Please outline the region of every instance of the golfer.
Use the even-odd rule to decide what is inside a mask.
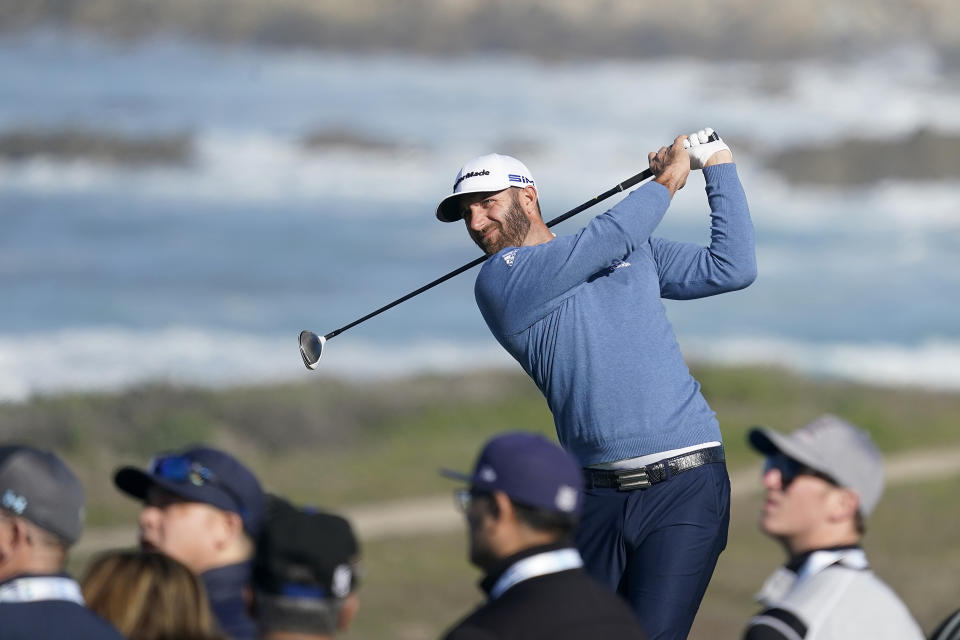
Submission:
[[[628,599],[650,638],[685,638],[726,540],[729,518],[729,485],[718,422],[683,360],[661,299],[695,299],[744,288],[755,279],[754,235],[746,200],[728,146],[721,140],[709,141],[710,129],[676,138],[673,144],[647,156],[656,179],[640,187],[575,234],[556,238],[547,228],[540,214],[537,185],[527,166],[512,157],[493,154],[472,159],[459,172],[450,195],[441,201],[435,215],[445,223],[463,219],[472,238],[488,256],[476,280],[475,296],[484,319],[497,340],[516,359],[545,395],[556,425],[559,441],[584,467],[586,494],[577,542],[589,573]],[[652,237],[675,192],[684,186],[691,168],[703,169],[712,221],[711,243],[707,247]]]

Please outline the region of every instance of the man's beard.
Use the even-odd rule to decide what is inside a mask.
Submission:
[[[520,206],[516,192],[512,194],[512,203],[505,215],[502,223],[491,221],[485,230],[492,226],[498,231],[489,239],[479,232],[470,229],[469,233],[474,242],[483,250],[486,255],[494,255],[505,247],[522,246],[531,226],[530,220],[526,216]]]
[[[472,564],[485,572],[489,572],[497,563],[499,559],[489,545],[489,543],[476,532],[472,532],[470,536],[469,545],[469,560]]]

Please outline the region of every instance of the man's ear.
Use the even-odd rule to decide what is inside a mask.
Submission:
[[[9,525],[0,527],[0,565],[16,555],[17,549],[28,543],[29,537],[26,524],[21,519],[13,517],[7,516],[3,518]]]
[[[501,491],[496,491],[491,495],[494,507],[496,507],[491,515],[496,521],[511,521],[515,520],[515,512],[513,504],[507,494]]]
[[[244,533],[243,522],[241,516],[233,512],[226,512],[227,518],[227,527],[229,532],[234,536],[242,536]]]
[[[836,491],[832,509],[830,514],[832,519],[838,521],[855,518],[860,502],[859,495],[854,490],[843,488]]]
[[[235,540],[243,536],[244,532],[242,518],[234,512],[217,509],[211,510],[215,515],[214,520],[217,533],[210,532],[214,535],[215,544],[217,548],[222,549],[233,545]]]
[[[337,630],[341,632],[346,631],[354,618],[359,608],[359,601],[356,593],[350,593],[343,601],[341,605],[338,621]]]
[[[538,196],[535,187],[528,185],[518,190],[517,198],[521,208],[527,216],[540,217],[539,209],[537,206],[537,200]]]

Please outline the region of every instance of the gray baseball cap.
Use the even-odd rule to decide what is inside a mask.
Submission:
[[[748,434],[750,445],[765,455],[780,453],[832,478],[840,485],[856,491],[861,499],[859,509],[864,518],[871,513],[879,501],[884,489],[884,468],[882,455],[867,432],[835,416],[826,414],[810,422],[788,435],[766,427],[754,427]]]
[[[29,521],[60,538],[68,545],[75,543],[82,535],[85,499],[83,487],[79,480],[60,458],[53,453],[21,445],[0,445],[0,509]]]

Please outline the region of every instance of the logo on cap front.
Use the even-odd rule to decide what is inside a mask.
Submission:
[[[28,505],[27,499],[23,496],[15,493],[8,488],[3,495],[0,505],[18,515],[22,515]]]
[[[576,509],[577,501],[577,490],[567,485],[562,485],[558,488],[555,500],[555,504],[558,509],[564,512],[571,512]]]
[[[497,478],[497,473],[491,466],[486,465],[479,470],[478,475],[483,481],[493,483]]]
[[[349,565],[345,564],[340,564],[334,570],[332,578],[332,593],[338,598],[344,598],[349,594],[352,576],[352,572]]]
[[[486,176],[490,175],[490,171],[485,169],[483,170],[472,171],[462,175],[457,178],[453,186],[453,189],[455,192],[457,187],[463,180],[474,177]]]

